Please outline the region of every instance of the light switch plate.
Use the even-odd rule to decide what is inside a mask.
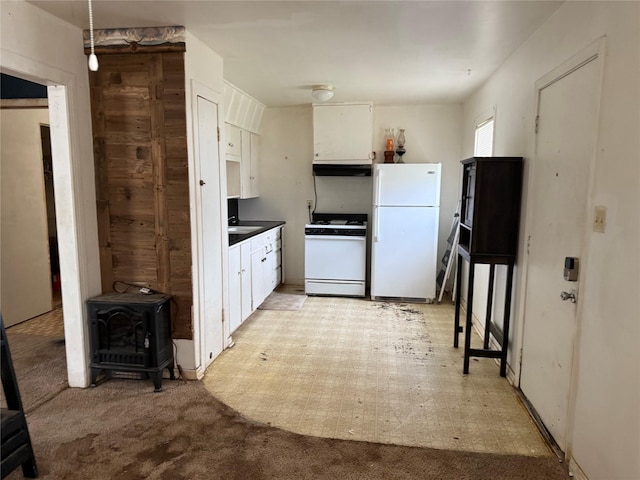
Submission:
[[[595,206],[594,211],[593,231],[599,233],[605,233],[606,221],[606,216],[607,210],[605,206]]]

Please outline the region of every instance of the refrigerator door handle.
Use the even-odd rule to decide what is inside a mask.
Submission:
[[[379,239],[379,228],[380,223],[379,218],[379,206],[375,204],[374,209],[375,209],[374,216],[374,226],[375,224],[374,233],[374,242],[378,243]]]
[[[375,205],[379,205],[379,199],[381,191],[381,182],[382,172],[376,169],[375,173],[376,177],[375,196],[374,203]]]

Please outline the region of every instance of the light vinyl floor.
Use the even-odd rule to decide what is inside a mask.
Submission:
[[[248,418],[298,433],[324,437],[480,452],[532,455],[550,455],[551,451],[513,389],[505,378],[499,377],[499,368],[494,359],[472,359],[469,375],[462,374],[463,350],[452,347],[454,308],[450,303],[437,305],[379,302],[362,299],[329,297],[308,297],[299,311],[258,310],[247,319],[233,335],[235,345],[221,354],[207,370],[204,381],[207,389],[219,399]],[[474,341],[480,346],[481,338],[474,333]]]

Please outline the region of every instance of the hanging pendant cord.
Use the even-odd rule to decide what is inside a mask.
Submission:
[[[92,4],[92,0],[88,0],[89,20],[90,38],[90,42],[91,54],[93,55],[95,54],[94,49],[94,36],[93,17]]]
[[[94,41],[93,14],[92,5],[92,0],[88,0],[89,20],[90,41],[90,45],[91,53],[89,57],[88,65],[90,70],[94,72],[98,70],[98,62],[97,58],[95,54]]]

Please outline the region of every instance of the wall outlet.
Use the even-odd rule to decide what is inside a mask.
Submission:
[[[307,207],[310,208],[311,208],[312,204],[312,200],[307,200]]]
[[[605,233],[606,221],[606,216],[607,210],[605,206],[595,206],[594,211],[593,231],[599,233]]]

